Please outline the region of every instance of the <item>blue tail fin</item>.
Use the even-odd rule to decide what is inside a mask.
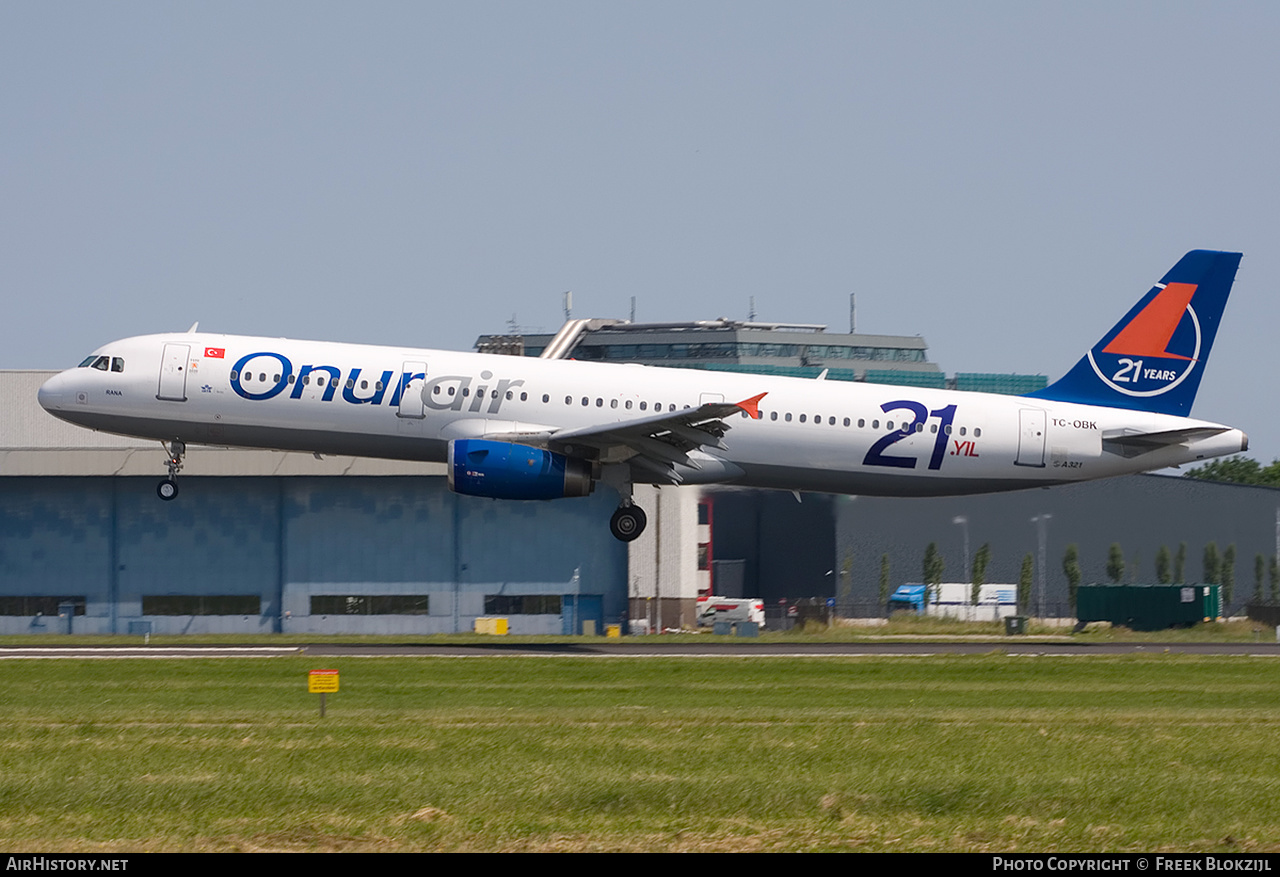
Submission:
[[[1241,257],[1239,253],[1198,250],[1187,253],[1064,377],[1044,389],[1027,395],[1044,399],[1130,409],[1185,416],[1189,415]]]

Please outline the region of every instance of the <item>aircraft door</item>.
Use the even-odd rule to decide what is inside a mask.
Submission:
[[[1046,412],[1041,409],[1020,409],[1020,431],[1018,449],[1015,465],[1041,468],[1045,467],[1046,425]]]
[[[405,361],[403,365],[400,380],[402,384],[397,416],[402,418],[421,419],[425,418],[425,404],[423,394],[427,369],[425,362],[413,362]]]
[[[186,401],[186,380],[190,346],[181,344],[165,344],[163,350],[157,398],[161,400],[174,401]]]

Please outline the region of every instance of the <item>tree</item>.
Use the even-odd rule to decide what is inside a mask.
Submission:
[[[1175,558],[1173,578],[1176,583],[1185,583],[1186,542],[1181,542]]]
[[[1017,594],[1018,604],[1023,614],[1029,614],[1034,565],[1032,554],[1028,553],[1023,558],[1019,575]]]
[[[1228,605],[1233,600],[1235,579],[1236,548],[1234,543],[1228,545],[1223,554],[1219,575],[1220,579],[1222,599],[1224,605]]]
[[[1266,570],[1266,561],[1263,554],[1259,553],[1255,557],[1254,571],[1255,581],[1255,587],[1253,597],[1254,601],[1258,603],[1262,602],[1264,598],[1264,581]]]
[[[930,542],[926,549],[923,564],[923,573],[924,583],[928,586],[929,602],[937,602],[937,588],[941,584],[945,567],[945,562],[938,550],[935,542]]]
[[[1106,569],[1108,576],[1113,583],[1120,583],[1123,579],[1125,568],[1123,553],[1118,542],[1110,544],[1109,555]]]
[[[1155,560],[1157,580],[1163,584],[1168,584],[1172,583],[1171,556],[1167,546],[1161,545]]]
[[[1232,483],[1280,487],[1280,459],[1264,467],[1255,460],[1239,455],[1212,461],[1204,465],[1190,469],[1184,475],[1188,478]]]
[[[890,570],[889,555],[886,553],[882,555],[878,585],[879,603],[882,605],[887,605],[890,586]]]
[[[971,603],[976,606],[980,601],[982,587],[985,582],[985,571],[990,559],[990,548],[989,543],[984,543],[977,551],[973,557],[971,574],[972,578]]]
[[[1063,560],[1063,569],[1068,581],[1068,595],[1070,607],[1074,610],[1076,606],[1078,591],[1082,576],[1079,560],[1078,546],[1073,542],[1066,549]]]
[[[1203,568],[1202,581],[1206,584],[1220,584],[1221,562],[1216,544],[1211,541],[1204,548],[1202,564]]]

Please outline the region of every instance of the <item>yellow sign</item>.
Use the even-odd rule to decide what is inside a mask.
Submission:
[[[335,669],[327,669],[323,670],[311,670],[308,677],[309,693],[333,693],[339,691],[339,671]]]

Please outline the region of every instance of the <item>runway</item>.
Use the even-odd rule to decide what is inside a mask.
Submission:
[[[1280,657],[1280,644],[1272,642],[1248,643],[1076,643],[1023,641],[950,641],[856,643],[755,643],[678,641],[654,642],[609,642],[433,644],[342,644],[326,643],[280,646],[29,646],[0,648],[0,659],[164,659],[274,657],[296,655],[331,658],[350,657],[483,657],[522,656],[604,658],[684,657],[688,658],[801,657],[914,657],[993,654],[1028,657],[1078,657],[1155,654],[1257,657]]]

